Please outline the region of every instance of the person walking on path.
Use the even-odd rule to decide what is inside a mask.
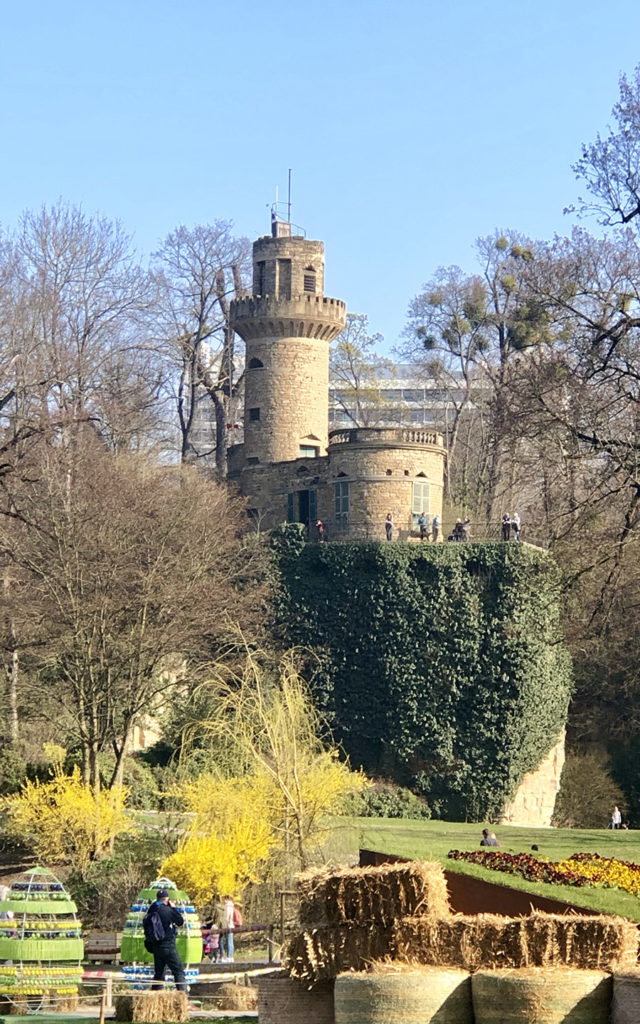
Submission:
[[[386,541],[392,541],[393,524],[393,520],[392,513],[390,512],[386,515],[385,523]]]
[[[439,538],[440,526],[440,516],[437,514],[435,514],[432,521],[432,543],[437,543]]]
[[[420,516],[418,520],[418,524],[420,533],[420,541],[424,541],[429,539],[429,520],[424,511],[423,511]]]
[[[176,908],[174,903],[169,898],[169,890],[159,888],[156,900],[150,906],[144,919],[145,944],[149,941],[154,958],[154,975],[152,990],[162,989],[167,967],[173,975],[177,991],[187,992],[184,967],[176,947],[177,928],[184,924],[183,916]]]

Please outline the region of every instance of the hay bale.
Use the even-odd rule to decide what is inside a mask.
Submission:
[[[373,965],[372,972],[339,975],[335,983],[335,1024],[387,1024],[391,1021],[400,1021],[406,1024],[473,1024],[473,1017],[470,974],[458,969],[427,967],[400,967],[391,964]]]
[[[479,971],[472,976],[471,983],[475,1024],[608,1024],[612,990],[612,977],[603,971],[579,970],[571,968],[529,968],[516,970]]]
[[[300,982],[283,976],[269,976],[258,980],[258,1008],[259,1024],[330,1024],[334,1024],[334,981],[319,982],[311,991]]]
[[[136,992],[124,995],[118,995],[115,999],[115,1020],[123,1022],[139,1022],[139,1024],[159,1024],[163,1022],[170,1024],[180,1024],[189,1020],[188,1000],[186,992],[170,991],[158,991],[156,992]]]
[[[604,915],[582,916],[576,914],[566,915],[552,915],[540,913],[534,913],[522,920],[525,932],[529,966],[569,965],[583,969],[604,970],[635,965],[638,951],[638,929],[636,924],[623,918]]]
[[[256,989],[247,985],[240,985],[233,983],[222,983],[219,988],[216,997],[219,1009],[227,1011],[244,1010],[253,1010],[257,1009],[258,997]]]
[[[53,997],[51,1001],[52,1011],[59,1014],[68,1013],[74,1013],[78,1011],[79,1002],[79,998],[77,994],[69,994],[61,997]]]
[[[613,998],[611,1012],[611,1024],[637,1024],[640,1019],[640,969],[636,968],[613,974]]]
[[[282,966],[290,976],[304,982],[310,986],[324,980],[334,979],[339,974],[346,971],[360,971],[366,968],[371,961],[383,959],[391,952],[391,929],[349,924],[338,927],[326,927],[303,932],[296,935],[284,946],[282,953]]]
[[[521,919],[506,918],[496,915],[480,915],[474,916],[456,915],[449,918],[438,920],[426,920],[418,918],[409,918],[397,923],[394,929],[391,944],[391,954],[396,960],[435,966],[447,966],[473,970],[483,967],[518,967],[526,964],[526,953],[523,949]]]
[[[583,969],[607,969],[634,964],[637,956],[638,935],[636,926],[624,919],[604,916],[550,915],[540,913],[524,918],[507,918],[494,915],[456,916],[434,921],[411,917],[395,924],[391,940],[391,955],[401,961],[434,965],[458,966],[467,970],[556,966],[571,966]]]
[[[396,919],[407,916],[446,916],[451,912],[445,877],[440,863],[426,861],[415,861],[407,863],[309,873],[298,876],[297,883],[300,900],[300,921],[306,929],[350,923],[389,926]]]

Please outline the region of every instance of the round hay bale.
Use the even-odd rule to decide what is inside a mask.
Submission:
[[[258,982],[258,1007],[260,1024],[330,1024],[334,1024],[334,1000],[333,995],[334,981],[322,981],[312,989],[308,989],[298,980],[279,975],[262,977]]]
[[[219,1009],[227,1011],[244,1010],[257,1010],[258,1000],[257,990],[250,986],[240,985],[233,983],[222,983],[219,988],[216,997]]]
[[[613,996],[611,1016],[611,1024],[636,1024],[640,1019],[640,969],[631,969],[623,972],[615,973],[613,977]]]
[[[610,975],[601,971],[566,968],[543,968],[481,970],[472,976],[473,1007],[476,1024],[608,1024],[612,993],[612,980]]]
[[[412,967],[396,965],[375,965],[372,973],[340,974],[335,982],[335,1024],[390,1024],[397,1021],[408,1024],[473,1024],[470,974],[462,969],[431,967]]]

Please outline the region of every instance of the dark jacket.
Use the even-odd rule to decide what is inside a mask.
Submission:
[[[183,925],[184,921],[183,915],[175,908],[169,906],[162,902],[156,901],[150,908],[149,913],[156,912],[159,916],[165,930],[165,941],[171,941],[175,940],[175,929],[171,926],[175,925],[179,927]]]

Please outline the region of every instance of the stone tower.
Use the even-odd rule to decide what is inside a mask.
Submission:
[[[328,448],[328,386],[329,344],[345,326],[345,302],[324,296],[324,243],[291,234],[291,224],[274,219],[271,236],[260,237],[253,245],[253,295],[233,301],[231,305],[231,327],[244,339],[246,346],[244,443],[237,468],[284,462],[306,457],[325,456]]]

